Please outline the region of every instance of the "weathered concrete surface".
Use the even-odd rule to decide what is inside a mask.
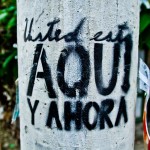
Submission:
[[[143,133],[143,124],[141,123],[137,124],[136,123],[135,137],[135,150],[144,150],[144,146]],[[145,144],[145,146],[146,146],[146,145]]]
[[[47,149],[56,150],[61,149],[66,150],[130,150],[134,149],[134,118],[136,95],[137,66],[138,62],[138,35],[139,13],[138,0],[117,0],[115,1],[103,0],[18,0],[18,40],[19,74],[20,102],[21,134],[21,150],[49,150]]]

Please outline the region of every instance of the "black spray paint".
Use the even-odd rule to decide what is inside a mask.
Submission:
[[[65,130],[70,131],[71,129],[71,121],[75,121],[76,130],[80,130],[81,128],[81,123],[82,119],[81,121],[82,117],[81,119],[82,115],[82,104],[80,101],[76,102],[76,107],[75,107],[76,109],[73,113],[72,110],[71,110],[73,106],[72,107],[70,102],[65,102],[64,109],[64,116],[65,126]]]
[[[79,35],[84,24],[86,18],[83,18],[72,32],[68,33],[61,37],[61,29],[56,29],[54,32],[54,28],[60,21],[59,19],[55,19],[55,20],[47,24],[48,30],[46,34],[38,33],[36,37],[32,38],[32,31],[33,27],[34,19],[31,20],[29,27],[28,26],[28,19],[26,19],[26,25],[24,35],[24,42],[30,41],[34,42],[37,41],[44,42],[45,40],[58,42],[63,39],[66,42],[70,42],[74,41],[76,45],[74,46],[68,46],[62,51],[58,60],[57,71],[57,79],[58,85],[62,93],[67,96],[71,98],[76,97],[76,92],[78,89],[80,98],[87,96],[91,70],[90,65],[90,57],[88,52],[83,46],[79,44]],[[124,76],[121,87],[126,94],[129,90],[130,86],[129,77],[130,79],[131,59],[132,49],[133,47],[132,34],[128,32],[127,36],[123,36],[124,31],[130,31],[126,23],[122,25],[118,25],[118,32],[114,38],[113,34],[111,30],[106,36],[103,36],[103,32],[101,31],[95,34],[93,38],[89,39],[92,41],[95,41],[94,46],[94,58],[95,80],[96,86],[99,94],[106,96],[112,93],[116,86],[118,74],[118,70],[120,62],[120,58],[121,48],[123,44],[125,48],[124,59]],[[62,122],[60,119],[57,103],[53,100],[50,104],[48,118],[46,122],[46,126],[52,129],[53,120],[56,124],[56,125],[59,130],[64,130],[68,131],[72,130],[72,124],[73,122],[77,131],[81,130],[83,126],[89,130],[94,130],[97,126],[101,130],[105,129],[106,123],[109,128],[113,128],[115,126],[119,126],[122,117],[127,124],[128,120],[128,116],[125,98],[121,97],[117,116],[115,122],[113,123],[109,115],[110,115],[114,108],[114,99],[109,99],[103,100],[100,105],[95,102],[86,102],[85,105],[80,101],[75,102],[75,106],[70,101],[64,102],[64,128]],[[51,73],[51,68],[47,62],[47,58],[45,49],[43,48],[43,44],[37,44],[34,56],[33,65],[30,76],[27,92],[27,96],[32,96],[34,86],[35,78],[41,78],[45,79],[47,89],[49,98],[57,98],[55,91],[54,91]],[[81,65],[81,79],[74,83],[72,87],[69,87],[68,83],[65,80],[65,66],[68,58],[72,52],[76,52],[81,62],[80,67]],[[102,64],[103,60],[103,53],[104,49],[103,46],[102,41],[110,42],[114,43],[113,49],[113,53],[112,74],[108,87],[104,87],[103,80]],[[31,122],[34,126],[35,123],[34,119],[36,110],[38,105],[39,101],[36,100],[34,106],[31,105],[30,99],[27,99],[31,113]],[[96,114],[94,118],[92,123],[90,123],[89,118],[89,113],[92,108],[94,109]],[[43,68],[43,72],[37,72],[37,67],[40,60]]]
[[[90,64],[89,55],[88,53],[83,46],[77,45],[75,48],[71,46],[69,46],[61,52],[61,53],[60,57],[58,61],[57,74],[57,78],[58,84],[60,88],[60,89],[63,93],[69,97],[76,97],[76,91],[78,88],[79,94],[79,96],[82,97],[87,95],[87,89],[89,84],[90,74]],[[75,83],[74,83],[73,87],[69,87],[67,83],[66,84],[64,76],[65,72],[65,65],[67,60],[69,56],[74,50],[78,55],[81,61],[81,80]]]
[[[114,42],[113,53],[114,51],[114,61],[112,69],[112,77],[110,81],[109,86],[106,88],[103,87],[103,85],[102,80],[103,82],[102,75],[102,64],[103,44],[96,43],[95,45],[94,54],[95,60],[94,58],[95,64],[95,75],[96,85],[99,93],[103,95],[108,95],[112,92],[115,87],[117,80],[117,76],[120,57],[120,53],[122,44],[126,45],[125,46],[124,61],[124,76],[123,83],[121,87],[124,92],[127,93],[130,87],[129,78],[130,74],[131,62],[131,58],[133,46],[132,36],[131,33],[129,33],[125,36],[123,36],[123,32],[127,30],[128,32],[129,30],[129,26],[128,28],[127,23],[122,24],[124,25],[118,25],[118,32],[115,38],[113,38],[113,35],[111,30],[105,37],[101,37],[101,35],[104,33],[101,31],[99,32],[94,35],[94,38],[90,39],[96,41],[101,41]]]
[[[113,60],[112,72],[112,76],[110,80],[109,85],[108,87],[104,87],[103,84],[102,62],[103,58],[103,44],[97,43],[95,43],[94,50],[95,77],[96,85],[99,93],[106,96],[107,95],[111,94],[115,87],[117,82],[118,66],[119,68],[121,45],[123,44],[125,45],[124,62],[124,77],[123,82],[121,87],[124,92],[127,93],[130,87],[129,79],[131,63],[131,55],[133,43],[132,40],[132,36],[129,32],[124,38],[123,33],[124,30],[128,30],[128,27],[126,23],[123,25],[119,25],[118,28],[118,33],[115,38],[112,38],[112,32],[109,32],[107,36],[100,38],[100,36],[104,33],[101,31],[95,34],[94,38],[90,40],[101,41],[114,42],[113,52],[114,62]],[[90,64],[89,55],[88,53],[83,46],[79,45],[76,42],[76,46],[69,46],[61,52],[60,57],[58,61],[57,72],[57,76],[58,84],[62,92],[69,97],[75,97],[76,95],[76,90],[77,88],[80,92],[80,97],[86,96],[87,94],[87,88],[89,83],[90,75]],[[48,90],[50,99],[51,98],[56,98],[56,94],[53,88],[52,83],[50,67],[48,65],[46,61],[46,55],[45,50],[42,50],[42,44],[38,44],[35,53],[32,70],[31,72],[27,95],[31,97],[32,94],[35,78],[37,68],[39,57],[42,51],[42,56],[41,59],[44,72],[45,73],[38,73],[37,76],[39,78],[45,78],[46,83]],[[74,86],[70,88],[65,81],[64,76],[66,61],[72,51],[75,51],[78,55],[80,57],[82,69],[81,70],[81,81],[78,82],[74,84]],[[72,32],[67,34],[69,36],[63,36],[66,37],[66,42],[74,41],[78,42],[78,37],[79,31],[83,25],[85,19],[82,19],[76,29]],[[31,40],[31,38],[30,31],[32,27],[33,22],[33,18],[30,25],[30,26],[28,38],[26,38]],[[59,22],[58,21],[54,21],[50,23],[48,23],[52,26],[50,31],[52,32],[54,24]],[[48,38],[48,33],[44,36]],[[26,32],[27,25],[26,23],[26,27],[25,30]]]
[[[110,99],[109,99],[102,101],[101,105],[100,116],[100,129],[104,129],[105,127],[105,121],[110,129],[111,127],[112,129],[113,125],[108,115],[113,109],[114,107],[114,101]]]
[[[46,53],[44,49],[42,48],[43,46],[43,44],[38,44],[36,48],[34,56],[33,67],[32,67],[29,81],[27,93],[28,96],[32,96],[33,89],[36,75],[36,72],[37,74],[37,79],[38,78],[44,78],[47,86],[48,94],[50,98],[56,98],[56,94],[53,88],[53,85],[51,77],[51,71],[49,66],[46,61]],[[42,52],[41,59],[43,70],[43,72],[38,72],[38,74],[37,72],[37,68],[40,57],[40,55]]]
[[[97,124],[98,117],[100,108],[99,109],[99,105],[95,102],[89,102],[89,104],[88,102],[83,110],[83,116],[82,114],[83,119],[83,122],[85,126],[88,130],[92,130],[95,129],[95,128]],[[89,120],[89,115],[90,109],[93,107],[96,112],[96,117],[94,119],[93,123],[91,124]]]
[[[113,91],[115,87],[117,82],[118,72],[119,65],[120,51],[120,44],[116,43],[114,44],[113,55],[114,58],[113,62],[112,71],[112,76],[109,82],[109,85],[106,89],[103,85],[103,80],[104,82],[103,77],[102,67],[103,55],[103,44],[99,44],[97,43],[95,44],[94,53],[95,69],[95,79],[97,88],[99,93],[106,96],[107,95],[109,95]]]
[[[43,36],[41,32],[39,33],[38,34],[35,38],[33,38],[31,33],[32,31],[33,26],[34,18],[32,18],[31,22],[30,22],[28,34],[27,35],[28,24],[28,20],[26,17],[26,23],[24,35],[24,40],[25,42],[30,41],[34,42],[37,41],[44,42],[46,40],[51,41],[55,40],[57,42],[63,39],[66,41],[64,42],[70,42],[74,41],[77,42],[78,40],[78,36],[83,25],[85,21],[85,18],[82,19],[74,30],[74,31],[71,32],[65,35],[60,37],[61,31],[61,29],[57,29],[54,31],[54,27],[60,22],[60,19],[55,19],[51,22],[50,22],[47,24],[48,30],[46,34],[44,35]],[[53,34],[53,32],[54,33],[54,37]]]
[[[121,97],[121,99],[118,113],[115,124],[115,126],[118,126],[120,122],[121,118],[122,115],[124,118],[124,122],[127,123],[128,121],[128,117],[127,113],[126,102],[124,97]]]
[[[48,118],[46,124],[49,128],[53,129],[53,126],[52,121],[55,120],[56,124],[56,128],[60,130],[64,130],[69,131],[74,130],[78,131],[82,130],[83,126],[87,129],[89,130],[93,130],[97,128],[99,128],[99,130],[103,130],[107,128],[106,127],[105,125],[107,124],[108,128],[111,128],[119,126],[122,117],[124,121],[124,123],[127,123],[128,121],[128,117],[126,105],[126,101],[125,101],[124,97],[121,97],[118,111],[116,115],[116,119],[115,122],[112,121],[109,115],[113,112],[114,106],[114,100],[110,99],[103,100],[102,102],[98,104],[97,102],[88,102],[84,105],[82,101],[72,102],[68,101],[64,102],[64,119],[62,120],[60,120],[60,116],[59,116],[57,103],[54,101],[51,102],[49,110]],[[89,120],[89,115],[90,111],[93,107],[94,110],[96,115],[94,116],[92,116],[93,121],[91,124]],[[63,128],[63,124],[64,122],[64,126]]]
[[[47,121],[46,126],[49,126],[47,127],[52,128],[52,119],[55,119],[57,127],[59,130],[62,130],[62,127],[59,117],[57,103],[53,101],[52,100],[50,107],[49,108],[49,112]]]
[[[34,125],[35,123],[35,112],[38,106],[39,102],[39,100],[36,100],[33,107],[32,108],[31,102],[29,98],[27,98],[28,103],[31,113],[31,124]]]

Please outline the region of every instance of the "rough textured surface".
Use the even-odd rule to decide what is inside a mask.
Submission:
[[[135,130],[134,120],[136,93],[137,65],[138,63],[138,34],[139,14],[138,0],[117,0],[115,1],[103,0],[18,0],[18,38],[19,74],[20,102],[21,134],[21,150],[49,150],[47,149],[56,150],[60,149],[67,150],[130,150],[134,149],[134,128]]]
[[[144,150],[145,149],[146,150],[146,145],[144,144],[143,135],[143,123],[138,123],[137,125],[136,123],[135,137],[135,150]]]

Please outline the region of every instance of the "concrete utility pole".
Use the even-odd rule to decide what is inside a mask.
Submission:
[[[139,19],[139,9],[138,0],[46,0],[18,0],[18,37],[19,77],[19,86],[21,130],[21,150],[115,150],[133,150],[134,146],[135,112],[137,72],[138,60],[138,41]]]

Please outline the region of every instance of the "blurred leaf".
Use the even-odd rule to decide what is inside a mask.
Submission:
[[[12,149],[14,149],[16,147],[15,144],[11,144],[8,146]]]
[[[7,57],[4,62],[2,66],[4,70],[5,69],[6,69],[12,59],[14,59],[14,58],[16,55],[16,51],[15,51]]]
[[[15,26],[16,24],[16,18],[14,17],[12,17],[9,21],[7,25],[7,29],[9,29]]]
[[[0,15],[0,21],[2,21],[6,19],[8,15],[8,13],[6,12],[1,14]]]
[[[15,6],[11,6],[5,9],[1,9],[0,12],[0,13],[11,12],[11,11],[16,10]]]
[[[11,6],[7,8],[7,11],[12,11],[16,9],[15,6]]]
[[[140,48],[144,48],[146,46],[149,50],[150,48],[150,33],[149,35],[150,31],[150,23],[149,26],[140,34],[139,43]]]
[[[149,26],[150,22],[150,10],[146,10],[146,11],[141,12],[140,27],[140,33],[141,33]]]

